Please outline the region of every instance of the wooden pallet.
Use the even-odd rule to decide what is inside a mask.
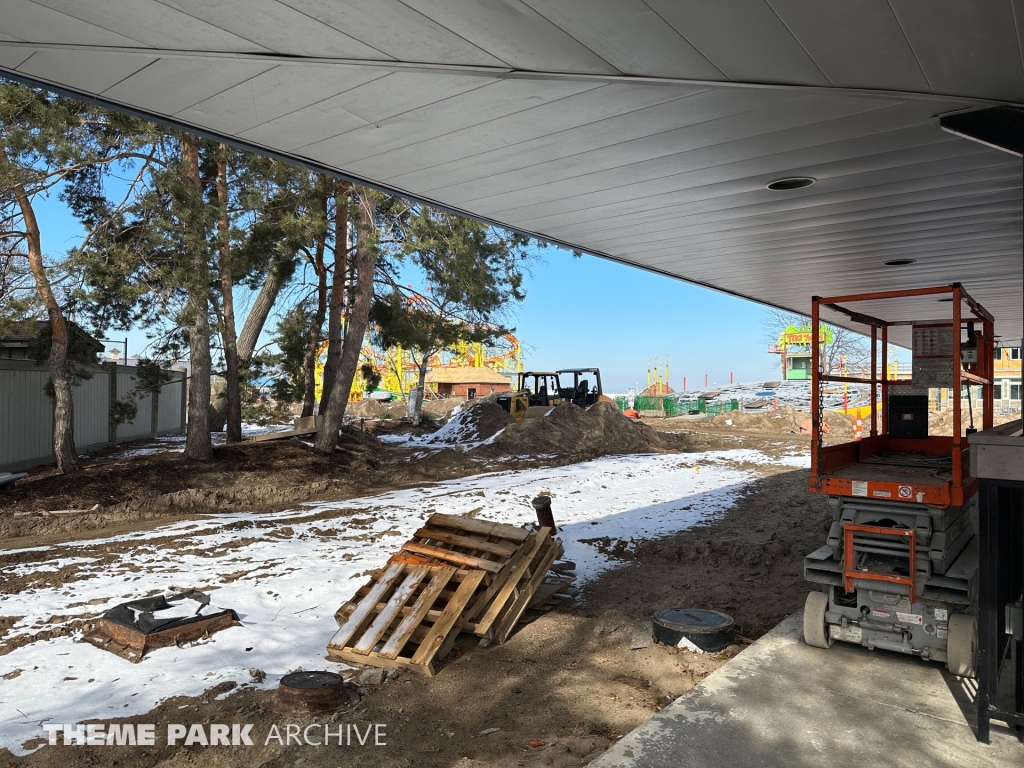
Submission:
[[[486,574],[464,615],[464,630],[485,638],[486,642],[503,642],[525,608],[519,604],[521,600],[528,600],[537,586],[536,575],[553,548],[552,530],[545,528],[537,532],[521,527],[453,515],[435,514],[413,536],[390,561],[413,564],[450,564],[465,568],[485,570]],[[507,632],[494,631],[495,624],[505,627],[511,622]],[[561,555],[561,546],[559,542],[556,557]]]
[[[576,576],[559,574],[549,571],[544,581],[536,591],[528,607],[528,609],[546,611],[556,606],[560,601],[572,597],[566,592],[571,588]]]
[[[460,630],[481,636],[481,645],[505,642],[526,609],[537,603],[536,594],[544,586],[550,565],[564,553],[561,542],[553,537],[551,528],[536,530],[453,515],[435,514],[403,546],[335,615],[340,628],[327,646],[329,655],[338,660],[375,666],[404,667],[432,676],[434,661],[448,654]],[[553,594],[545,590],[544,600]]]
[[[500,573],[510,558],[516,554],[533,534],[526,528],[453,515],[433,514],[390,561],[417,564],[453,565],[458,567],[480,569],[492,574]]]
[[[403,667],[428,676],[435,673],[434,660],[446,656],[462,626],[465,608],[478,589],[487,572],[483,570],[461,570],[453,566],[416,564],[397,561],[380,571],[336,614],[340,627],[327,645],[328,656],[337,660],[380,667]]]
[[[563,553],[561,542],[553,538],[551,528],[542,528],[536,535],[530,548],[510,572],[487,606],[485,611],[475,621],[472,608],[467,618],[466,628],[481,637],[480,645],[485,646],[491,643],[504,643],[529,605],[534,595],[545,579],[549,566]]]

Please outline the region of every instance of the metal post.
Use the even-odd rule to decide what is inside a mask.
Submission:
[[[888,433],[887,427],[889,403],[888,398],[888,351],[887,330],[888,326],[883,325],[881,329],[881,344],[883,359],[881,374],[882,381],[881,386],[881,402],[882,408],[880,433],[884,436]]]
[[[871,329],[871,369],[870,373],[871,389],[870,414],[871,420],[870,431],[869,433],[871,437],[877,436],[877,391],[875,383],[877,379],[877,342],[878,330],[876,326],[872,324]]]
[[[114,412],[118,399],[117,376],[117,362],[103,364],[108,368],[109,375],[108,420],[108,441],[111,446],[116,446],[117,442],[117,430],[118,426],[114,418]]]
[[[188,377],[185,371],[181,371],[181,389],[180,408],[179,429],[181,434],[186,433],[187,409],[187,393]]]
[[[980,483],[979,498],[979,586],[978,627],[979,639],[978,674],[978,726],[977,739],[983,743],[990,744],[990,712],[998,671],[997,646],[997,619],[998,601],[996,591],[996,583],[998,547],[993,524],[993,516],[998,505],[992,497],[999,490],[983,479]]]
[[[961,422],[962,392],[961,361],[961,290],[959,284],[954,284],[952,291],[953,301],[953,359],[952,363],[953,415],[952,479],[954,489],[960,489],[963,483],[962,450],[962,426]]]
[[[550,528],[553,533],[557,530],[551,507],[551,496],[542,495],[534,498],[531,503],[535,510],[537,517],[539,526]]]
[[[811,465],[811,483],[815,486],[819,482],[820,464],[821,426],[819,414],[820,410],[820,365],[819,332],[819,297],[815,296],[812,299],[811,328],[812,363],[811,368],[811,418],[812,422]]]

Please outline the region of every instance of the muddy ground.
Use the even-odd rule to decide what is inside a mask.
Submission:
[[[13,485],[0,487],[0,538],[9,546],[30,546],[49,542],[52,536],[68,537],[135,529],[193,515],[238,511],[278,511],[312,499],[329,501],[487,472],[569,464],[616,453],[703,450],[730,447],[732,441],[713,435],[693,439],[685,428],[664,435],[649,425],[631,423],[607,403],[583,413],[573,406],[562,406],[548,419],[509,425],[510,419],[493,402],[481,401],[475,408],[483,414],[484,432],[473,431],[474,439],[494,437],[496,442],[466,450],[457,444],[432,445],[428,461],[414,446],[382,444],[377,437],[397,432],[424,436],[444,423],[428,417],[416,428],[401,420],[373,421],[345,428],[335,454],[329,458],[313,452],[307,437],[214,446],[211,462],[192,462],[168,448],[168,441],[129,443],[83,458],[83,471],[76,475],[59,475],[53,467],[39,467]]]
[[[21,759],[0,750],[0,764],[63,768],[69,765],[124,766],[434,766],[446,768],[558,767],[585,764],[803,604],[808,588],[802,577],[802,557],[822,544],[829,518],[823,499],[806,493],[807,472],[783,466],[748,466],[759,475],[727,513],[675,535],[631,544],[593,541],[616,565],[585,585],[578,603],[531,615],[503,647],[480,648],[464,637],[433,679],[404,672],[377,686],[363,685],[361,703],[326,720],[334,724],[386,724],[386,746],[316,747],[262,743],[273,724],[309,724],[315,720],[269,714],[263,707],[272,694],[250,688],[211,689],[203,697],[169,699],[151,713],[115,722],[156,723],[159,746],[100,748],[47,746]],[[294,440],[216,448],[213,462],[195,465],[175,453],[93,457],[81,477],[65,478],[43,471],[1,494],[0,536],[21,535],[4,547],[65,541],[87,529],[102,535],[220,509],[279,510],[303,500],[343,498],[487,471],[579,461],[583,454],[518,459],[483,451],[442,450],[424,462],[415,448],[382,445],[371,433],[348,433],[337,456],[321,458]],[[658,645],[651,641],[648,618],[656,609],[682,606],[720,609],[735,617],[740,641],[720,655],[702,655]],[[774,457],[807,450],[809,438],[786,430],[764,431],[715,420],[667,420],[652,425],[674,434],[662,439],[675,450],[754,448]],[[252,723],[256,746],[246,748],[161,746],[167,723]],[[17,552],[0,553],[0,563],[19,563]],[[99,503],[96,511],[54,516],[61,509],[87,510]],[[0,654],[6,628],[0,623]]]
[[[263,708],[273,694],[265,691],[212,689],[203,697],[170,699],[153,712],[116,722],[156,723],[159,746],[147,748],[45,747],[23,759],[0,754],[11,765],[56,768],[68,765],[127,766],[335,766],[341,764],[386,768],[401,765],[471,768],[558,767],[584,764],[743,649],[743,640],[720,655],[700,655],[655,644],[650,638],[647,618],[653,610],[684,605],[725,610],[736,619],[741,639],[754,639],[801,605],[808,590],[800,575],[802,555],[820,545],[828,517],[823,500],[805,493],[807,471],[762,468],[765,473],[723,517],[673,536],[639,543],[634,549],[608,552],[620,565],[587,584],[579,604],[532,615],[503,647],[478,648],[470,638],[462,639],[434,678],[423,678],[404,672],[378,686],[364,686],[362,701],[350,711],[336,714],[333,724],[386,724],[387,746],[327,748],[262,743],[273,725],[321,723],[326,721],[269,714]],[[167,723],[252,723],[257,745],[247,748],[161,746]]]

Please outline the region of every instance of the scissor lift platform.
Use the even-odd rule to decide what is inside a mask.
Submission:
[[[812,299],[812,458],[810,491],[829,495],[835,516],[826,545],[805,558],[805,577],[820,588],[808,595],[804,615],[805,642],[825,649],[838,640],[944,662],[955,675],[974,676],[977,663],[977,623],[974,616],[977,594],[978,552],[971,518],[977,516],[977,480],[971,476],[968,445],[961,424],[961,390],[963,386],[982,386],[982,423],[992,425],[993,318],[957,284],[937,288]],[[846,321],[870,326],[872,367],[866,379],[832,375],[823,369],[819,339],[820,313],[823,308],[839,313]],[[825,447],[822,432],[822,391],[827,382],[854,382],[867,385],[871,393],[869,433],[864,439]],[[917,429],[907,429],[894,418],[893,395],[913,394],[946,384],[953,390],[953,435],[927,435],[927,407],[907,413]],[[849,309],[846,304],[868,302],[873,309],[882,307],[885,299],[950,295],[951,321],[935,322],[933,308],[925,324],[902,318],[885,319]],[[914,325],[915,380],[892,380],[886,364],[879,366],[878,348],[887,349],[889,329],[898,325]]]

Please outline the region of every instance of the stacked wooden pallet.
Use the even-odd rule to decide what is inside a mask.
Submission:
[[[379,571],[335,614],[340,627],[326,647],[330,658],[380,667],[402,666],[431,676],[435,671],[434,661],[447,655],[460,631],[479,635],[481,645],[504,643],[528,608],[546,609],[571,584],[572,576],[549,571],[564,549],[550,528],[531,529],[465,517],[435,514],[393,555],[387,566]]]

